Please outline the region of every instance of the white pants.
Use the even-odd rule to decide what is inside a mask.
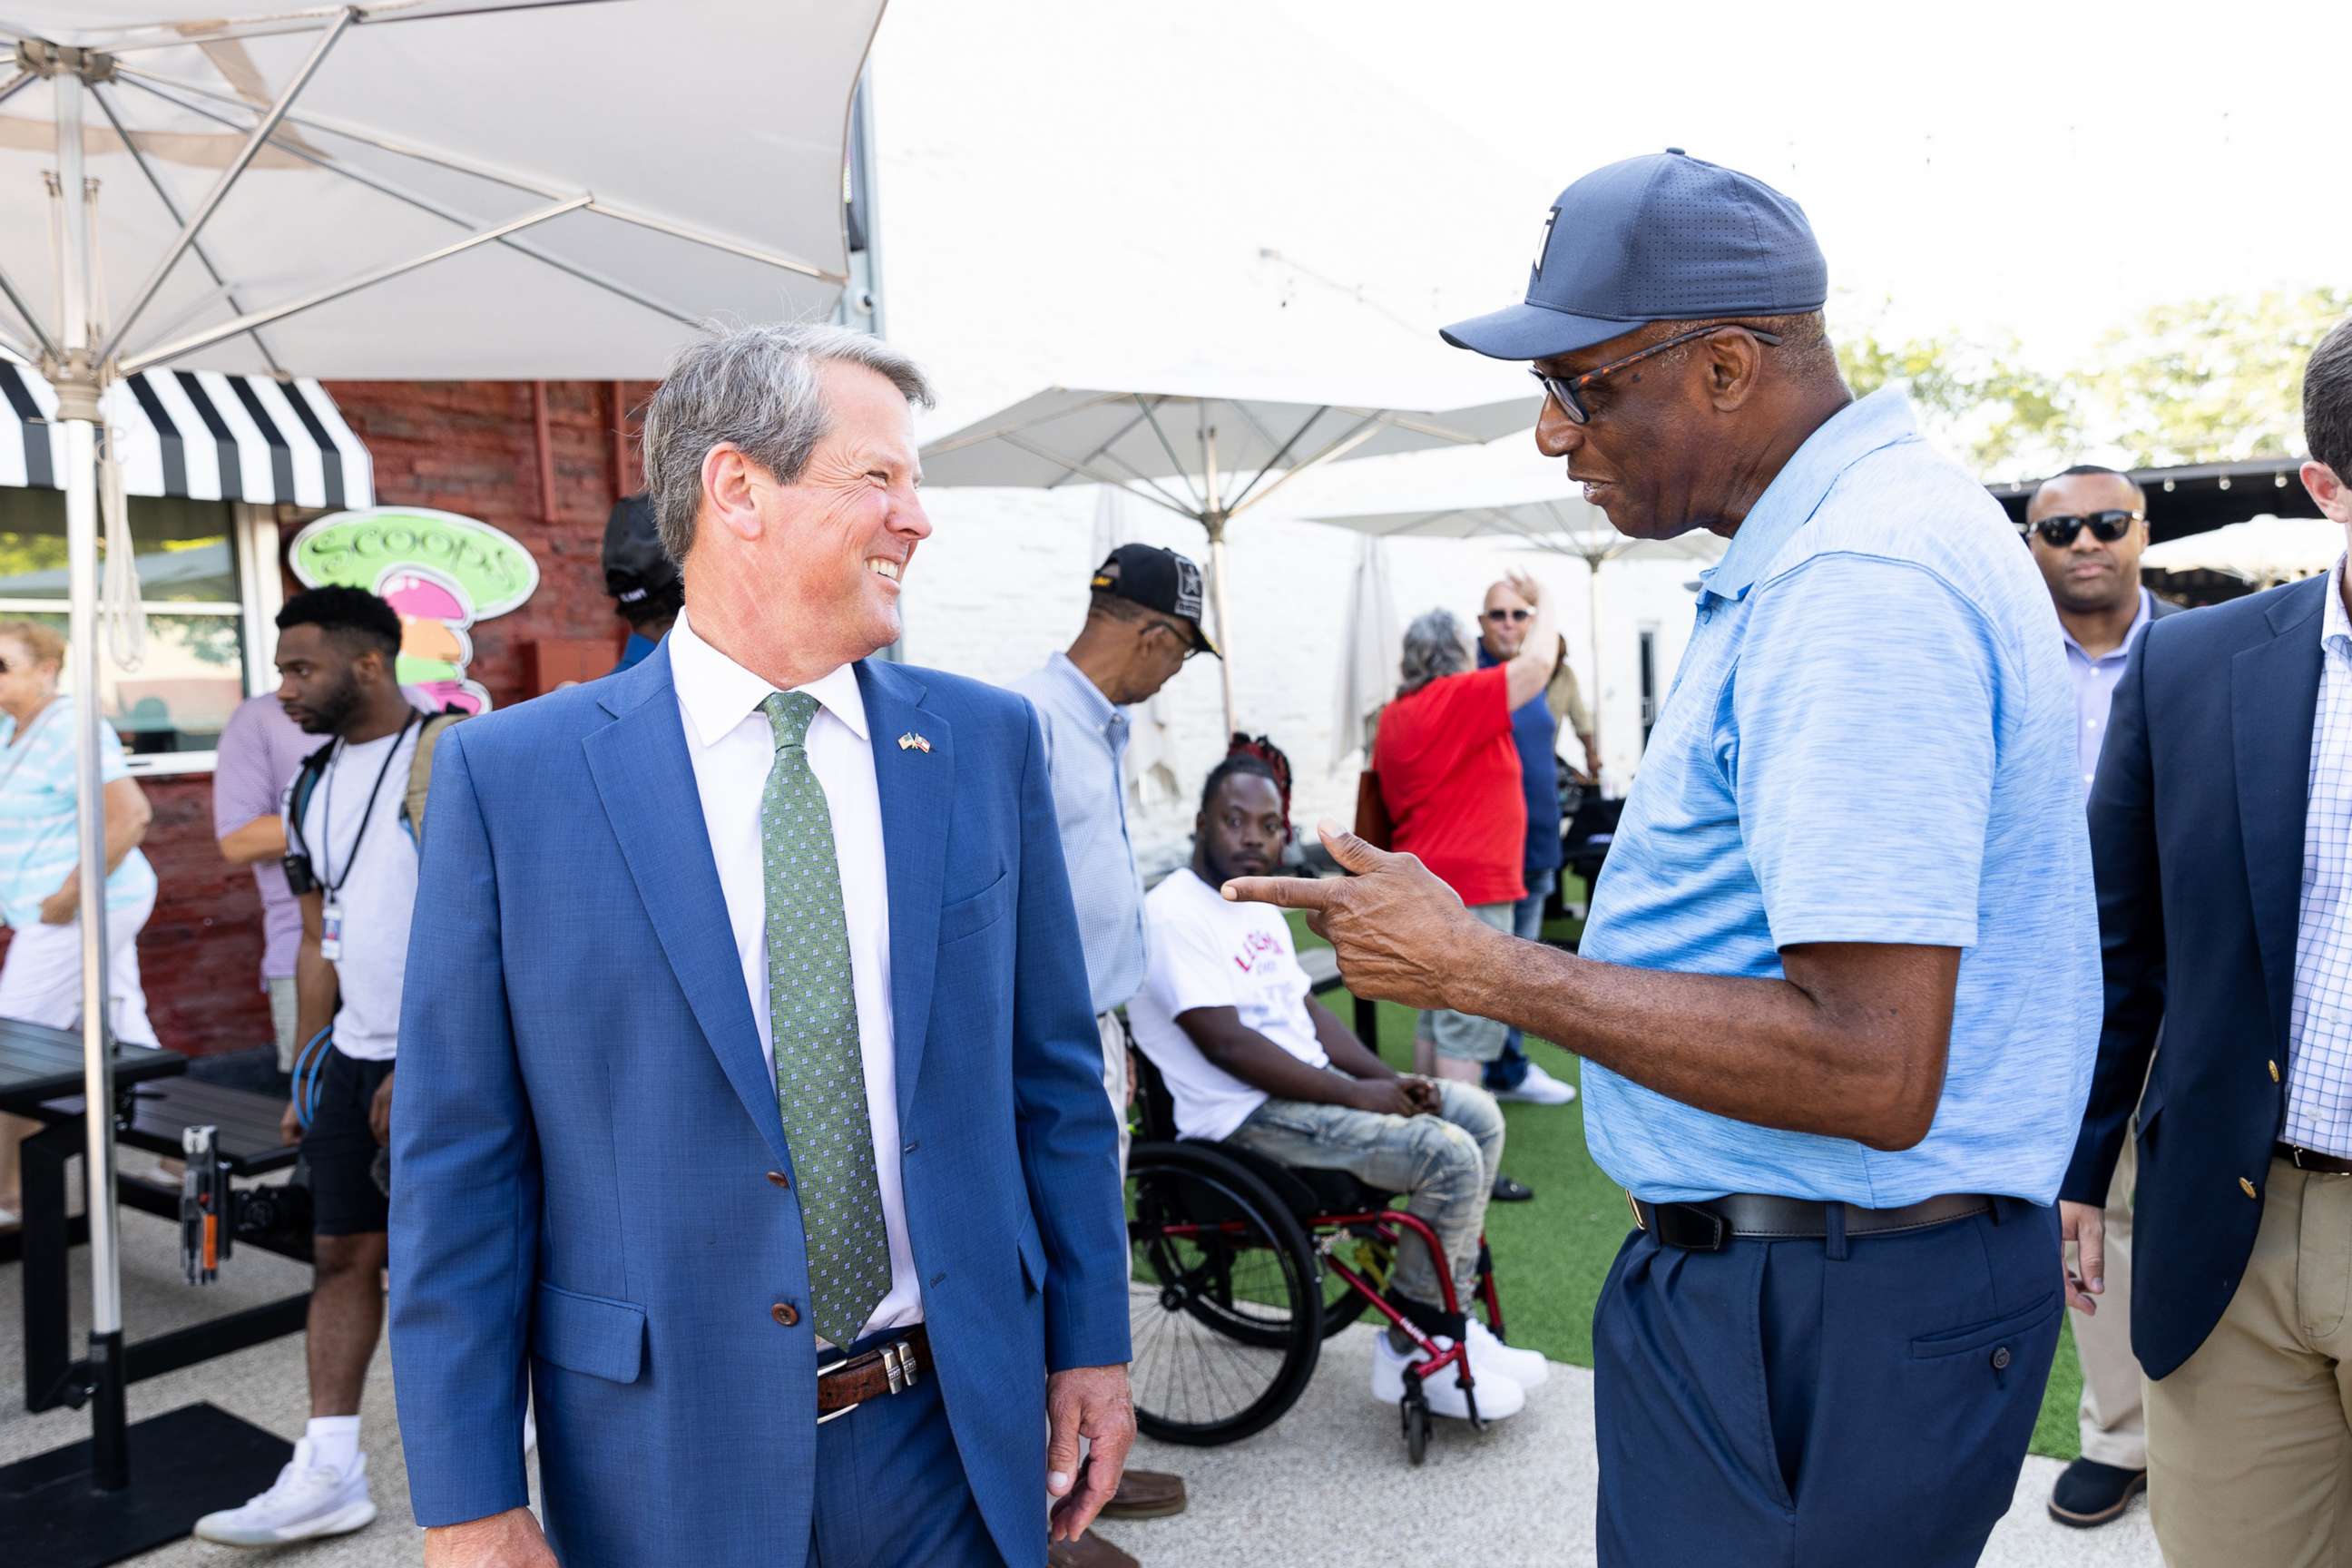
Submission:
[[[0,963],[0,1016],[63,1029],[78,1028],[82,1021],[81,936],[79,920],[61,925],[37,924],[15,929],[4,963]],[[105,920],[108,957],[109,1023],[115,1038],[122,1044],[155,1047],[161,1044],[149,1019],[140,976],[135,939],[152,911],[152,894],[133,905],[107,910]]]

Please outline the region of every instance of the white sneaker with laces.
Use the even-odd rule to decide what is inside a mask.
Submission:
[[[1468,1333],[1474,1373],[1482,1388],[1488,1370],[1496,1370],[1527,1391],[1542,1385],[1549,1376],[1549,1362],[1538,1351],[1505,1344],[1476,1317],[1468,1319]]]
[[[294,1455],[270,1489],[238,1508],[214,1512],[200,1519],[193,1529],[196,1537],[228,1546],[259,1547],[346,1533],[372,1523],[378,1514],[367,1484],[365,1455],[362,1455],[347,1475],[317,1462],[313,1447],[307,1438],[297,1441]]]
[[[1472,1372],[1479,1417],[1490,1420],[1503,1419],[1517,1413],[1527,1402],[1524,1389],[1506,1374],[1477,1363],[1474,1345]],[[1370,1382],[1374,1399],[1393,1406],[1404,1397],[1406,1366],[1421,1359],[1417,1352],[1400,1352],[1394,1349],[1386,1331],[1377,1331]],[[1468,1403],[1456,1380],[1456,1368],[1449,1365],[1422,1384],[1433,1414],[1462,1420],[1469,1417]],[[1452,1341],[1440,1338],[1435,1342],[1444,1348]]]
[[[1576,1087],[1551,1076],[1538,1064],[1529,1061],[1526,1077],[1516,1089],[1494,1091],[1494,1098],[1500,1101],[1527,1103],[1540,1105],[1562,1105],[1574,1101],[1579,1095]]]

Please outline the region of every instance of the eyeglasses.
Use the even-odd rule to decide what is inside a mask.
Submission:
[[[2095,540],[2111,543],[2124,537],[2133,524],[2146,520],[2144,510],[2107,510],[2085,515],[2052,516],[2028,525],[2025,533],[2038,536],[2055,549],[2070,547],[2084,528],[2088,527]]]
[[[1540,384],[1548,396],[1571,423],[1581,426],[1589,423],[1592,415],[1579,397],[1580,391],[1639,361],[1696,339],[1735,328],[1732,324],[1718,323],[1679,333],[1588,372],[1570,377],[1552,376],[1530,365],[1529,374]],[[1764,344],[1777,346],[1781,341],[1780,335],[1748,327],[1737,327]]]
[[[1520,623],[1531,619],[1534,613],[1531,609],[1523,607],[1515,609],[1502,608],[1487,610],[1483,613],[1483,619],[1496,623]]]
[[[1189,662],[1202,651],[1191,629],[1168,621],[1154,621],[1148,624],[1147,630],[1161,632],[1181,649],[1178,663]]]

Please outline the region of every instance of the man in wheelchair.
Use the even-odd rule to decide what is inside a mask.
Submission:
[[[1290,837],[1287,805],[1275,769],[1258,755],[1235,753],[1211,773],[1203,791],[1192,863],[1164,879],[1146,899],[1150,953],[1146,986],[1128,1008],[1131,1033],[1169,1087],[1180,1137],[1234,1143],[1285,1165],[1345,1171],[1381,1191],[1409,1194],[1408,1205],[1440,1238],[1460,1304],[1475,1298],[1482,1226],[1505,1139],[1504,1120],[1492,1096],[1475,1084],[1397,1074],[1313,997],[1282,914],[1268,905],[1225,902],[1217,889],[1231,877],[1268,875]],[[1467,1312],[1445,1313],[1436,1262],[1417,1241],[1401,1242],[1388,1300],[1444,1349],[1467,1333],[1478,1416],[1491,1420],[1516,1413],[1549,1370],[1541,1354],[1506,1345]],[[1411,1337],[1394,1328],[1381,1335],[1373,1356],[1372,1395],[1390,1405],[1402,1397],[1406,1365],[1417,1354]],[[1433,1413],[1466,1417],[1468,1402],[1450,1375],[1426,1384]]]

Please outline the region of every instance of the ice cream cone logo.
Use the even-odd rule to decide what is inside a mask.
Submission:
[[[291,545],[291,568],[305,586],[341,585],[364,587],[383,597],[400,616],[404,635],[396,666],[400,682],[430,692],[436,705],[478,714],[493,705],[485,687],[467,675],[474,650],[470,629],[474,623],[509,612],[527,600],[539,584],[538,565],[525,547],[496,528],[454,514],[415,508],[379,508],[321,518],[304,528]]]

